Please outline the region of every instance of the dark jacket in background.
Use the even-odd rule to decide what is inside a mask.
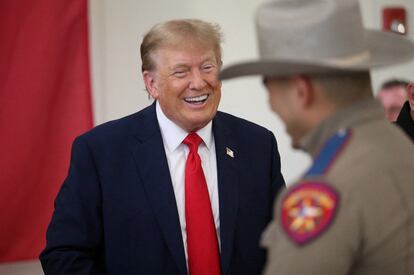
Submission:
[[[402,108],[398,117],[395,123],[400,126],[409,137],[414,143],[414,122],[410,114],[411,111],[410,106],[408,101],[406,101]]]

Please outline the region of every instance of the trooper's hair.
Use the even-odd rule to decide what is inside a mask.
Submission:
[[[373,97],[370,74],[369,72],[351,72],[353,73],[340,74],[312,75],[311,78],[315,83],[317,85],[321,85],[323,92],[330,101],[339,107],[347,106],[355,101],[360,100],[371,98]]]

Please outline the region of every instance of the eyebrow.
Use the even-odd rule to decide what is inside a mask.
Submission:
[[[172,70],[183,67],[188,68],[189,66],[187,64],[183,63],[179,63],[177,64],[176,64],[171,67],[168,68],[171,70]]]
[[[207,58],[206,58],[200,63],[204,63],[209,61],[214,62],[218,63],[217,62],[215,59],[217,58],[213,58],[209,57]]]
[[[180,62],[176,64],[171,67],[168,68],[171,70],[173,70],[180,67],[192,67],[187,64],[187,63],[183,62]],[[216,60],[215,62],[215,58],[207,57],[205,59],[201,61],[201,64],[203,64],[207,62],[214,62],[217,66],[218,64]]]

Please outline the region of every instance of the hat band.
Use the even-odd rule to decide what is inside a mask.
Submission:
[[[363,63],[371,58],[371,53],[369,50],[365,50],[365,51],[345,57],[339,58],[335,58],[324,61],[323,63],[330,65],[333,65],[341,67],[347,67],[351,65],[359,64]]]

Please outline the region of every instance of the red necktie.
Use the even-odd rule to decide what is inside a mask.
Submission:
[[[202,140],[196,133],[190,133],[183,141],[189,148],[189,152],[186,163],[185,176],[185,208],[186,222],[187,244],[189,275],[196,275],[205,274],[208,275],[220,275],[220,259],[216,232],[207,185],[201,164],[201,160],[198,154],[198,147]]]

